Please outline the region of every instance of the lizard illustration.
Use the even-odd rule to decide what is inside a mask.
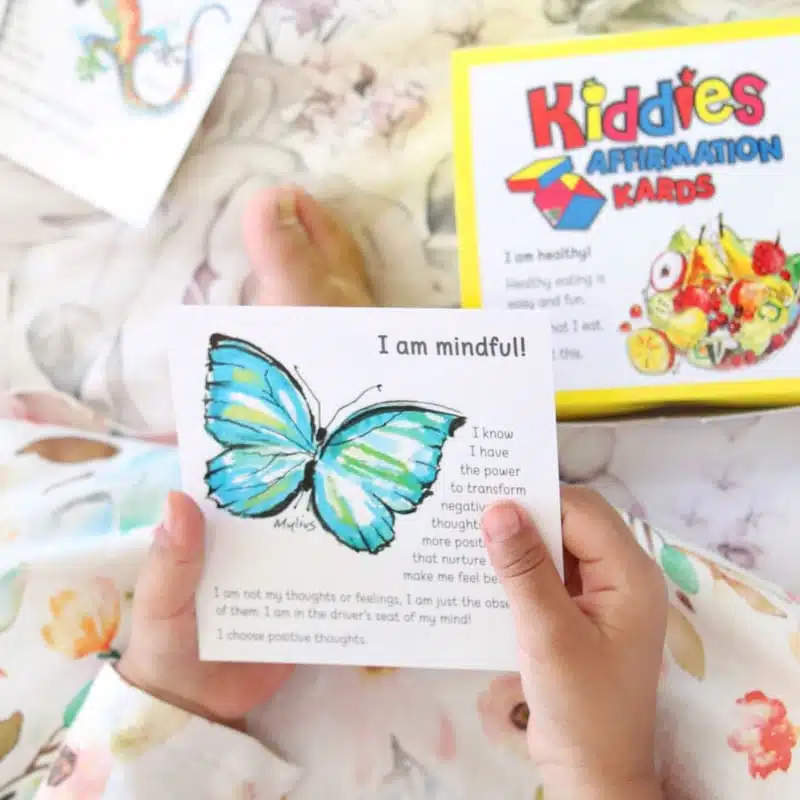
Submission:
[[[230,17],[226,8],[217,2],[201,7],[193,17],[183,46],[176,47],[170,44],[167,32],[163,28],[143,30],[141,0],[97,0],[100,11],[113,30],[114,36],[91,34],[81,36],[83,54],[79,57],[77,66],[79,80],[93,81],[97,75],[108,70],[108,64],[103,61],[101,54],[107,54],[117,71],[124,102],[132,109],[153,113],[167,113],[179,106],[192,88],[193,78],[192,50],[196,28],[200,20],[207,12],[219,11],[229,23]],[[134,71],[138,57],[151,47],[158,47],[158,55],[164,63],[168,63],[176,50],[185,49],[184,71],[181,84],[171,98],[162,103],[152,103],[141,96],[137,87]],[[89,0],[74,0],[77,5],[82,5]]]

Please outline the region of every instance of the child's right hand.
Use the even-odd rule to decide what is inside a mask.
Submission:
[[[503,584],[516,621],[523,688],[530,710],[528,733],[529,750],[543,780],[546,795],[573,800],[653,800],[661,797],[654,764],[654,736],[657,688],[665,638],[667,602],[664,580],[658,567],[639,546],[620,516],[596,492],[568,487],[562,490],[566,589],[543,542],[523,509],[512,503],[500,503],[486,511],[482,526],[490,560]]]

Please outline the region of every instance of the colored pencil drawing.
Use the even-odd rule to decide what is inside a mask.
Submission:
[[[205,430],[224,450],[206,463],[205,481],[209,498],[220,508],[241,518],[275,517],[307,495],[310,514],[339,542],[355,552],[379,553],[395,539],[395,515],[412,514],[429,495],[438,477],[444,444],[467,420],[452,409],[410,401],[381,402],[359,408],[334,425],[335,416],[360,400],[369,389],[338,410],[327,426],[319,427],[320,403],[295,368],[296,378],[281,362],[249,342],[217,333],[211,336],[208,355],[205,402]],[[316,404],[316,415],[309,403],[309,396]]]
[[[625,335],[629,361],[640,374],[651,376],[663,375],[686,363],[701,370],[728,371],[759,364],[790,344],[800,325],[800,253],[785,249],[779,233],[772,233],[760,239],[743,239],[720,214],[717,219],[700,229],[695,237],[683,226],[673,234],[666,250],[654,259],[642,302],[631,306],[628,319],[619,326]]]
[[[220,3],[210,3],[199,8],[193,16],[184,40],[179,44],[174,43],[165,27],[144,28],[142,0],[96,0],[100,12],[110,28],[110,33],[80,33],[81,52],[76,67],[78,78],[85,82],[93,82],[98,76],[111,70],[116,72],[123,101],[130,110],[155,114],[169,113],[180,106],[192,89],[194,77],[194,53],[195,35],[198,24],[208,13],[216,12],[229,22],[229,11]],[[177,57],[183,59],[183,72],[180,84],[172,95],[163,102],[151,102],[142,96],[135,72],[139,58],[147,52],[153,52],[161,63],[167,66]],[[91,0],[73,0],[79,6]]]

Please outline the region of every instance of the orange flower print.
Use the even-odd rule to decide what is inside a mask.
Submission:
[[[748,725],[728,737],[728,744],[734,751],[747,754],[749,775],[755,779],[765,779],[778,770],[788,772],[792,762],[792,750],[797,745],[799,729],[794,726],[788,717],[786,707],[780,700],[767,697],[762,691],[751,691],[735,702],[746,710]]]
[[[527,738],[527,729],[529,721],[529,710],[524,698],[520,677],[517,673],[496,677],[478,700],[478,710],[485,735],[490,741],[510,748],[524,758],[528,759]]]
[[[96,578],[79,589],[68,589],[60,592],[50,598],[49,603],[52,621],[42,627],[42,637],[48,646],[72,659],[81,659],[91,654],[109,651],[119,628],[120,620],[120,595],[113,582],[105,578]]]

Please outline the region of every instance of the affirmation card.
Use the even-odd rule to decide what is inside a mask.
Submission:
[[[800,230],[796,222],[792,175],[800,173],[799,110],[792,62],[800,46],[800,17],[681,28],[507,47],[464,49],[454,53],[457,199],[463,306],[544,311],[551,315],[558,412],[564,418],[626,413],[671,403],[734,406],[786,405],[800,403]]]
[[[156,209],[208,106],[259,4],[257,0],[210,2],[199,0],[18,0],[9,6],[0,35],[0,153],[68,191],[135,226],[143,226]]]
[[[501,670],[515,669],[515,639],[508,603],[487,559],[479,525],[483,509],[492,502],[513,498],[528,507],[561,568],[560,501],[549,323],[544,315],[481,311],[374,309],[185,307],[176,311],[171,360],[183,487],[200,505],[207,519],[207,564],[197,603],[200,656],[205,660],[311,663]]]

